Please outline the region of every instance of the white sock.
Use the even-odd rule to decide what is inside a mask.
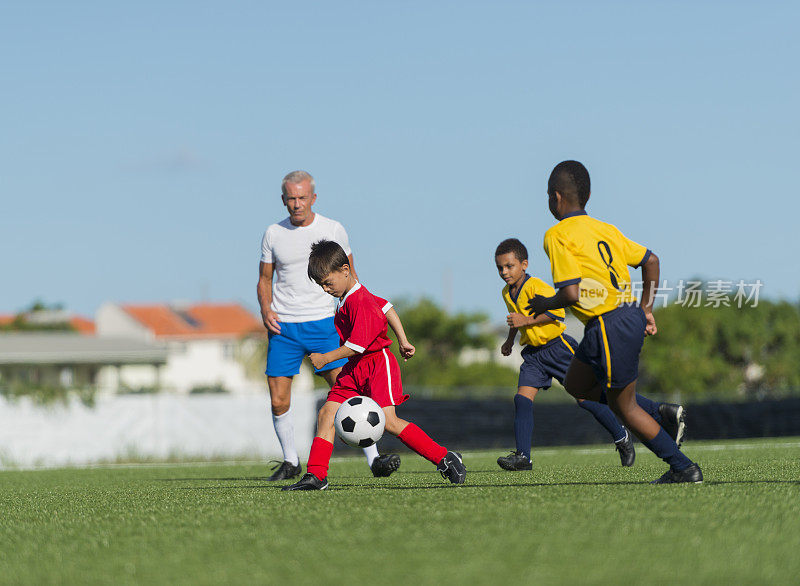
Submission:
[[[363,449],[364,454],[367,460],[368,465],[371,466],[373,462],[379,455],[377,444],[372,445]]]
[[[299,457],[294,444],[294,432],[293,423],[289,409],[284,414],[277,416],[273,414],[272,417],[274,428],[282,449],[284,460],[289,462],[296,467],[299,463]]]

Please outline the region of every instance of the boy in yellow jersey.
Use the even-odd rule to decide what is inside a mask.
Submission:
[[[556,292],[549,284],[526,273],[528,266],[528,251],[522,242],[514,237],[500,242],[494,254],[499,276],[507,283],[502,292],[502,296],[508,310],[507,323],[510,329],[507,339],[501,347],[502,355],[509,356],[519,330],[523,361],[520,368],[518,391],[514,398],[515,410],[514,427],[516,443],[516,450],[496,461],[500,467],[511,471],[532,469],[531,454],[532,434],[534,425],[533,400],[540,389],[545,390],[550,387],[553,378],[562,383],[578,343],[565,332],[565,309],[556,309],[535,317],[530,314],[530,302],[537,295],[552,296]],[[593,401],[578,400],[578,405],[591,412],[597,420],[612,435],[623,466],[632,466],[636,457],[632,439],[607,406]]]
[[[670,465],[670,469],[653,483],[700,483],[703,479],[701,468],[681,452],[677,444],[652,416],[637,404],[636,393],[639,353],[646,335],[655,335],[657,330],[652,311],[655,289],[659,279],[659,260],[649,249],[628,239],[614,226],[588,216],[584,208],[590,196],[590,180],[588,170],[578,161],[564,161],[554,168],[548,182],[549,210],[559,222],[547,231],[544,238],[544,248],[550,260],[554,285],[559,291],[551,297],[537,296],[532,303],[533,314],[537,316],[568,306],[585,325],[584,337],[578,347],[569,367],[564,386],[574,398],[601,401],[605,398],[612,409],[645,446]],[[643,290],[641,304],[632,296],[628,266],[643,268]]]

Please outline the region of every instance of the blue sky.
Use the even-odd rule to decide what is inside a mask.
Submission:
[[[90,315],[103,301],[239,300],[254,308],[260,238],[266,226],[285,217],[279,196],[280,178],[290,170],[305,168],[318,178],[318,211],[341,221],[349,231],[360,276],[373,291],[392,298],[428,295],[457,309],[484,310],[498,320],[504,315],[492,253],[499,240],[515,235],[529,245],[533,273],[550,280],[540,241],[553,220],[546,208],[545,182],[553,165],[567,157],[584,161],[592,175],[593,195],[588,210],[659,253],[663,277],[673,280],[695,276],[764,281],[762,296],[800,298],[797,234],[796,158],[800,150],[798,5],[789,3],[681,2],[338,2],[173,2],[13,2],[0,7],[0,198],[0,313],[18,311],[38,297]]]

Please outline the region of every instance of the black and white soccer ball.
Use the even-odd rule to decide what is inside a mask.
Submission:
[[[367,396],[352,397],[341,404],[336,413],[334,421],[336,433],[345,443],[351,446],[364,448],[375,444],[381,437],[384,431],[385,423],[385,416],[383,411],[375,401]]]

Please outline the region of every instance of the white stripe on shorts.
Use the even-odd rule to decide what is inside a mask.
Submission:
[[[387,376],[389,393],[389,397],[392,405],[396,405],[395,404],[392,391],[392,382],[390,370],[390,364],[386,352],[385,347],[382,351],[384,356],[387,372]]]

